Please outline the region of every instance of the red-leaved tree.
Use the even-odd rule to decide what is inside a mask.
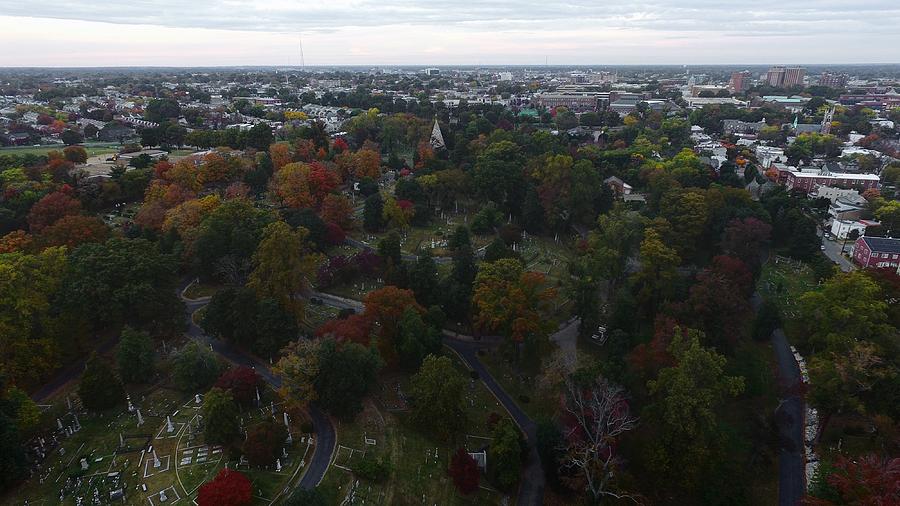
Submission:
[[[251,482],[243,473],[225,468],[220,471],[214,479],[202,485],[199,490],[198,501],[199,506],[245,506],[252,503],[252,491]]]
[[[812,506],[834,506],[838,504],[842,505],[857,506],[871,505],[894,506],[900,504],[900,458],[887,459],[874,455],[868,455],[852,460],[842,456],[835,464],[835,471],[827,479],[828,483],[835,488],[841,501],[835,502],[829,500],[810,497],[805,500],[805,504]]]
[[[474,493],[479,488],[480,473],[476,462],[464,448],[459,448],[452,457],[448,471],[448,475],[452,478],[454,484],[458,491],[463,495],[468,495]]]
[[[242,405],[247,406],[255,400],[257,389],[261,388],[262,384],[262,380],[258,373],[250,367],[245,366],[241,366],[228,370],[219,377],[214,386],[225,390],[230,391],[235,401]]]

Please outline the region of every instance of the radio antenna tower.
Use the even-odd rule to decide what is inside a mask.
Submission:
[[[299,36],[299,48],[301,60],[301,66],[304,71],[305,69],[305,60],[303,51],[302,38],[302,33],[300,33]]]

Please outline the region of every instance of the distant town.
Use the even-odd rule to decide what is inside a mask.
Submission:
[[[5,504],[196,504],[201,506],[441,504],[900,505],[900,303],[900,65],[784,65],[101,68],[0,68],[0,469],[0,499]]]

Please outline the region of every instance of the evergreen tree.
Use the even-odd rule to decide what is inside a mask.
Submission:
[[[96,411],[107,409],[125,401],[125,393],[120,379],[108,362],[93,353],[86,362],[85,370],[81,378],[78,393],[84,407]]]
[[[230,444],[237,440],[240,434],[240,428],[238,423],[239,411],[231,393],[218,388],[213,388],[206,393],[202,408],[205,443],[210,444]]]
[[[123,330],[117,354],[117,364],[121,378],[128,383],[147,383],[154,374],[154,363],[155,359],[152,341],[148,333],[135,330],[126,326]]]

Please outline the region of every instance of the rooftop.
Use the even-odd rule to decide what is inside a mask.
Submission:
[[[867,245],[871,251],[885,253],[900,253],[900,239],[892,238],[870,237],[866,236],[861,238]]]

